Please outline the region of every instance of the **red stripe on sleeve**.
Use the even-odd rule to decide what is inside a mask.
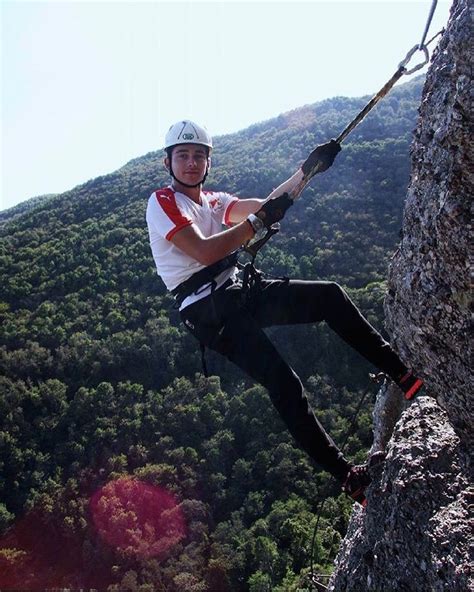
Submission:
[[[181,211],[180,211],[176,202],[175,196],[173,191],[169,189],[165,189],[156,192],[156,197],[159,204],[164,212],[175,226],[167,233],[165,238],[169,240],[181,229],[190,225],[193,223],[190,219],[183,215]]]
[[[224,223],[226,226],[230,226],[232,224],[230,221],[230,213],[232,209],[239,200],[237,199],[236,199],[230,203],[225,212],[224,219]]]
[[[192,225],[192,221],[189,221],[185,223],[172,229],[170,232],[168,232],[165,238],[168,240],[172,240],[170,239],[180,230],[188,226]]]

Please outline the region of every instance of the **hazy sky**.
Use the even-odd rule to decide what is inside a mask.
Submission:
[[[101,1],[42,1],[0,0],[1,12],[1,193],[0,210],[37,195],[62,192],[97,176],[112,172],[131,159],[160,148],[169,125],[182,118],[191,118],[206,126],[213,135],[233,132],[286,111],[336,95],[360,96],[374,93],[389,79],[409,49],[420,42],[432,0],[342,0],[203,2],[195,1]],[[451,0],[439,0],[428,39],[447,23]]]

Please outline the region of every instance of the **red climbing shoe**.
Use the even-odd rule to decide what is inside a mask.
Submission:
[[[356,465],[352,466],[342,486],[343,491],[350,497],[364,507],[367,505],[367,500],[365,494],[367,488],[371,482],[370,469],[381,463],[385,460],[385,453],[380,451],[371,455],[367,462],[361,465]]]
[[[410,400],[414,398],[419,392],[422,388],[424,384],[422,380],[414,375],[413,371],[409,371],[399,380],[398,385],[405,394],[405,399]]]

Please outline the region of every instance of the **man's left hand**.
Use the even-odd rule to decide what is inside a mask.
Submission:
[[[308,173],[319,163],[318,172],[324,172],[332,165],[337,155],[341,150],[341,145],[333,139],[331,141],[317,147],[309,156],[302,166],[302,170],[305,175]]]
[[[268,200],[256,214],[264,223],[267,229],[277,222],[279,222],[284,216],[288,208],[293,205],[293,201],[289,196],[286,192],[275,198]]]

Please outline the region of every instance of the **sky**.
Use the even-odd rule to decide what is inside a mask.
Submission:
[[[151,1],[40,1],[0,0],[1,40],[1,108],[0,211],[35,196],[66,191],[90,179],[113,172],[132,159],[162,148],[166,130],[176,121],[187,117],[207,127],[213,136],[235,132],[288,111],[335,96],[357,97],[376,93],[392,75],[407,52],[421,41],[432,0],[341,0],[201,2],[197,0]],[[447,24],[451,0],[439,0],[427,40]],[[417,51],[410,66],[422,61],[422,53]]]

